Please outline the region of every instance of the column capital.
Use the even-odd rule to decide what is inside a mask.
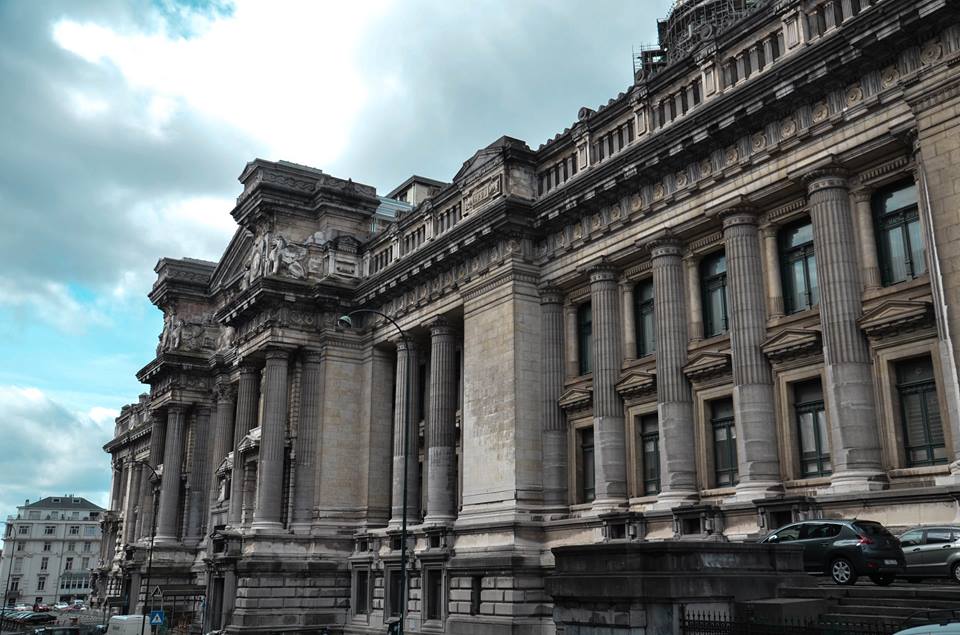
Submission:
[[[305,364],[320,364],[322,360],[322,355],[321,351],[314,349],[304,349],[301,354],[302,355],[302,359]]]
[[[842,164],[832,160],[828,162],[815,167],[802,175],[802,180],[806,185],[808,190],[808,194],[819,190],[833,188],[848,188],[848,178],[849,172]]]
[[[240,376],[247,375],[259,374],[260,370],[260,366],[251,360],[248,359],[240,362],[239,366]]]
[[[169,418],[172,415],[177,416],[181,416],[185,414],[187,408],[186,404],[175,403],[171,403],[166,406],[167,417]]]
[[[427,320],[424,324],[430,331],[431,337],[452,335],[454,331],[447,318],[441,315],[437,315]]]
[[[748,225],[757,226],[759,223],[759,211],[753,206],[747,203],[741,203],[724,209],[720,213],[724,230],[733,227],[741,225]]]
[[[398,352],[404,351],[411,352],[416,352],[418,348],[415,342],[408,336],[403,338],[398,337],[393,340],[396,345]]]
[[[655,261],[661,258],[678,258],[684,255],[683,241],[669,234],[667,234],[656,238],[648,243],[650,253],[651,261]]]
[[[869,202],[873,194],[873,190],[865,187],[862,187],[852,192],[855,202],[859,204],[862,203]]]
[[[233,383],[224,381],[222,382],[218,382],[215,387],[215,396],[217,404],[224,403],[230,403],[235,401],[237,397],[237,386]]]
[[[263,352],[267,363],[273,363],[286,362],[289,358],[290,352],[287,348],[273,347],[269,347]]]
[[[588,271],[591,283],[610,281],[617,281],[619,274],[619,268],[604,259],[599,261],[588,266],[587,271]]]
[[[779,228],[777,225],[771,224],[765,224],[761,225],[759,230],[763,238],[767,239],[771,239],[776,238]]]
[[[564,300],[564,296],[563,292],[560,288],[552,286],[542,286],[538,289],[540,296],[540,304],[562,304]]]

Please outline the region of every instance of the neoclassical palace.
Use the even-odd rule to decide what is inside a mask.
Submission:
[[[638,53],[634,85],[597,109],[583,107],[571,126],[533,151],[524,141],[504,136],[471,156],[448,183],[414,176],[383,197],[375,188],[291,162],[250,161],[240,176],[243,189],[232,212],[238,229],[219,261],[161,259],[150,298],[165,316],[156,356],[137,375],[150,391],[123,411],[106,450],[113,458],[113,494],[98,579],[101,597],[126,611],[139,611],[146,593],[204,627],[234,633],[379,632],[401,613],[401,553],[408,553],[407,630],[439,633],[552,633],[551,599],[544,590],[556,546],[614,541],[750,540],[797,518],[866,517],[895,527],[957,520],[960,482],[960,88],[960,4],[955,0],[680,0],[660,27],[660,47]],[[404,516],[410,524],[406,546],[399,535]]]

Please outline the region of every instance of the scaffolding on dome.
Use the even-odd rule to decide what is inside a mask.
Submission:
[[[684,56],[698,44],[703,41],[714,37],[736,22],[769,3],[769,0],[676,0],[667,19],[658,22],[659,42],[668,62],[672,62]]]

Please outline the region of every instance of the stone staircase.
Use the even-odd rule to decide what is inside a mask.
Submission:
[[[826,584],[810,587],[782,587],[778,593],[781,598],[821,599],[826,602],[826,612],[819,617],[824,622],[880,623],[892,627],[891,632],[914,625],[936,622],[955,613],[955,619],[960,620],[960,585],[909,583],[896,583],[887,587],[878,587],[866,581],[849,587]]]

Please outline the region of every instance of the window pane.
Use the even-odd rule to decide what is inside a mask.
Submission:
[[[582,502],[593,502],[595,494],[595,476],[594,453],[594,434],[592,428],[586,428],[581,433],[582,479],[583,483]]]
[[[814,254],[810,254],[807,258],[808,265],[807,270],[809,278],[810,296],[810,302],[811,306],[815,306],[819,304],[819,288],[816,264],[816,258]]]
[[[811,455],[816,456],[817,448],[814,426],[814,413],[810,412],[800,414],[798,422],[800,430],[800,445],[802,456],[807,459]]]
[[[577,312],[578,328],[578,347],[579,373],[582,375],[592,371],[592,310],[590,302],[579,305]]]
[[[907,228],[910,245],[910,255],[913,273],[914,276],[920,275],[926,271],[926,266],[924,245],[920,229],[920,224],[918,220],[914,220],[908,223]]]
[[[806,295],[807,291],[806,286],[806,280],[804,272],[804,260],[796,260],[787,264],[789,277],[788,294],[785,298],[788,307],[791,312],[799,311],[808,308]]]
[[[886,259],[886,280],[888,284],[906,280],[907,276],[905,253],[905,247],[903,243],[903,235],[900,227],[893,227],[895,228],[883,230],[881,235],[882,249]]]
[[[898,189],[887,190],[878,194],[878,203],[882,206],[883,212],[887,213],[915,205],[917,204],[917,193],[915,184],[910,183],[908,184],[899,186]]]
[[[723,332],[723,317],[724,309],[723,296],[724,288],[717,288],[707,292],[707,301],[704,307],[706,315],[704,316],[705,328],[707,336],[717,335]]]
[[[655,317],[652,310],[644,313],[641,318],[642,334],[641,355],[647,355],[653,353],[656,349],[655,324]]]

